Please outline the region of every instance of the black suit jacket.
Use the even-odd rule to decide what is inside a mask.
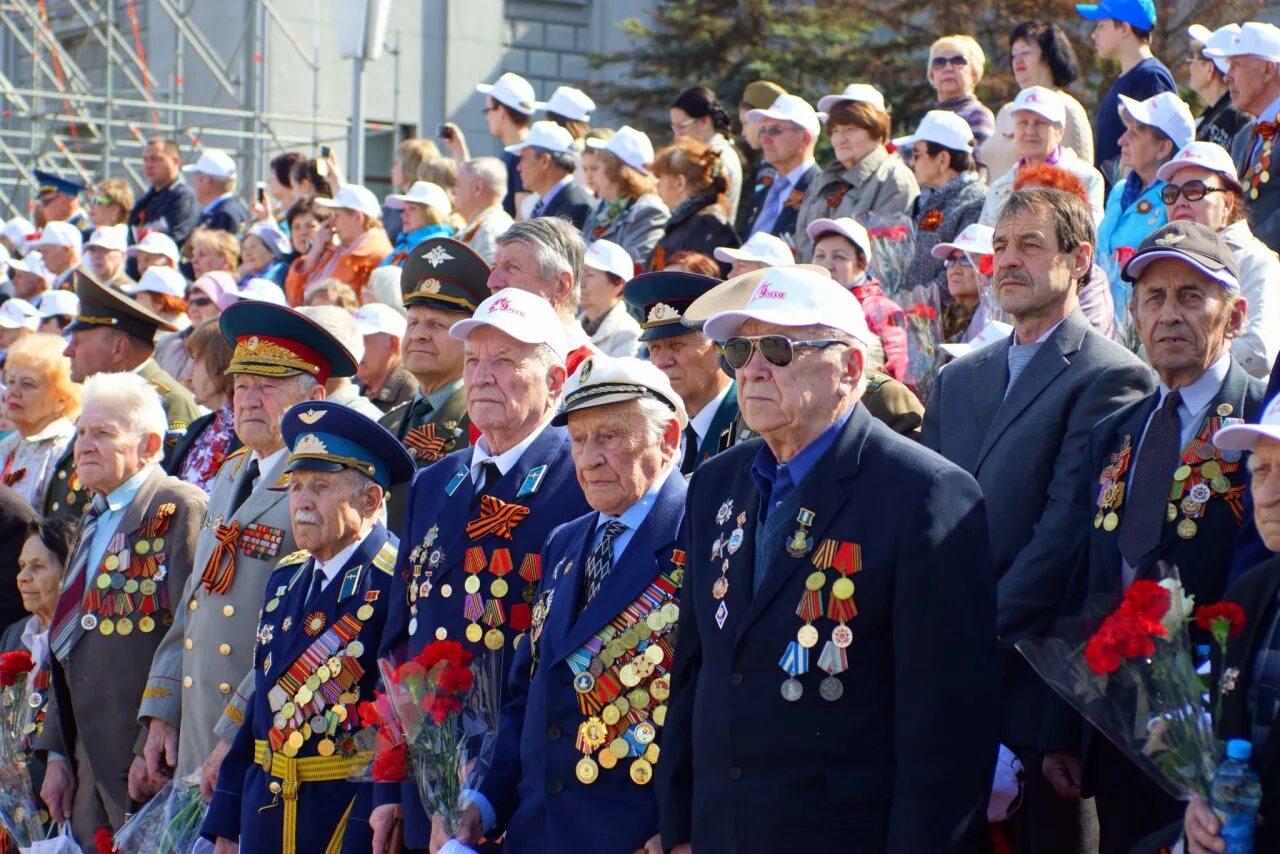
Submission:
[[[27,528],[39,518],[35,510],[9,486],[0,483],[0,625],[7,626],[27,616],[16,585],[18,571],[17,560],[25,541]]]
[[[805,192],[812,181],[821,171],[815,164],[811,164],[794,187],[790,188],[788,199],[784,199],[778,216],[770,233],[783,238],[794,238],[800,202],[790,203],[790,198],[802,199]],[[772,176],[766,175],[767,183],[758,184],[750,201],[750,208],[746,220],[750,224],[744,233],[744,237],[748,237],[755,230],[754,225],[762,210],[773,182],[779,179],[775,172]]]
[[[586,190],[574,183],[570,182],[559,190],[540,214],[544,217],[557,216],[571,221],[576,229],[581,230],[594,205],[594,200]]]
[[[1280,252],[1280,180],[1274,178],[1257,186],[1258,196],[1253,198],[1249,187],[1245,188],[1245,201],[1249,210],[1252,223],[1251,227],[1255,236],[1274,251]],[[1248,170],[1258,137],[1251,120],[1238,131],[1231,145],[1231,153],[1241,179]],[[1265,117],[1271,121],[1276,117]]]
[[[993,577],[981,493],[971,476],[920,445],[895,434],[857,404],[834,443],[797,487],[801,507],[813,509],[812,553],[756,555],[755,539],[760,496],[750,471],[762,440],[743,443],[704,462],[692,478],[685,519],[687,560],[670,703],[657,773],[663,841],[667,847],[691,841],[696,852],[772,851],[789,842],[797,852],[964,852],[981,850],[985,829],[998,723]],[[795,611],[827,539],[860,545],[861,571],[855,575],[857,615],[847,624],[853,634],[842,696],[832,703],[819,696],[819,657],[835,623],[824,617],[815,622],[820,634],[796,703],[782,699],[780,658],[803,624]],[[739,548],[714,556],[713,542],[728,537],[744,513]],[[718,603],[712,592],[727,558],[728,595]],[[753,565],[769,565],[758,592],[752,593]],[[715,616],[721,604],[727,611],[721,625]]]
[[[239,197],[233,195],[221,200],[209,213],[202,213],[195,226],[221,230],[238,235],[241,227],[249,218],[249,214]]]

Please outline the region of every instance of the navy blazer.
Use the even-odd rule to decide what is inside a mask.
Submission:
[[[789,199],[783,199],[779,214],[770,233],[785,239],[793,238],[796,226],[800,203],[793,205],[788,204]],[[755,231],[755,223],[763,209],[773,182],[779,179],[775,171],[767,183],[757,184],[750,202],[749,213],[745,221],[750,223],[743,237],[748,237]],[[790,188],[787,196],[792,197],[798,192],[802,198],[809,185],[821,171],[816,164],[811,164],[794,187]]]
[[[560,189],[541,213],[541,217],[559,217],[569,220],[577,230],[581,231],[596,202],[589,193],[572,181]]]
[[[736,383],[731,383],[729,390],[719,405],[706,433],[699,444],[695,461],[695,469],[712,457],[735,444],[741,430],[739,405],[736,394]]]
[[[345,716],[336,733],[310,734],[298,752],[299,758],[320,756],[317,747],[326,738],[336,747],[335,755],[357,748],[351,740],[359,730],[358,700],[370,699],[380,679],[377,661],[379,644],[390,604],[397,539],[378,523],[313,603],[306,602],[315,564],[313,558],[281,565],[268,580],[254,657],[255,687],[242,724],[221,767],[214,797],[201,829],[204,837],[239,840],[242,852],[283,852],[284,812],[279,797],[268,788],[277,780],[255,762],[255,741],[268,741],[276,712],[271,706],[271,694],[294,663],[342,619],[360,620],[358,632],[348,643],[358,642],[364,648],[344,662],[343,669],[350,674],[354,666],[363,670],[354,684],[345,689],[357,699],[345,704]],[[296,851],[325,851],[340,838],[343,851],[368,851],[372,841],[367,819],[371,784],[340,780],[321,783],[302,783],[297,790]],[[306,622],[318,613],[325,615],[324,626],[317,632]],[[362,621],[356,613],[368,603],[374,612]],[[324,713],[312,711],[304,722]]]
[[[473,540],[466,531],[467,524],[480,516],[481,507],[469,471],[473,450],[469,447],[457,450],[416,474],[407,499],[401,552],[397,564],[380,656],[400,663],[420,653],[427,644],[437,639],[457,640],[478,656],[489,654],[485,644],[468,641],[464,633],[471,621],[464,616],[467,553],[483,555],[482,595],[486,604],[491,600],[490,586],[496,577],[488,570],[497,550],[506,550],[512,565],[502,603],[506,620],[497,630],[502,634],[504,653],[503,681],[530,620],[532,601],[538,577],[523,578],[521,569],[538,566],[546,538],[554,528],[589,511],[577,482],[567,430],[548,425],[522,454],[516,465],[494,484],[486,484],[482,494],[527,507],[530,513],[511,528],[509,539],[494,531]],[[426,849],[431,828],[414,783],[375,785],[374,804],[404,803],[406,846]]]
[[[635,532],[586,609],[581,606],[584,571],[599,521],[599,512],[592,512],[553,531],[543,552],[544,564],[553,575],[545,581],[540,595],[549,606],[537,641],[519,646],[513,665],[491,770],[480,788],[496,811],[499,829],[505,829],[504,854],[570,851],[590,840],[590,850],[628,852],[639,849],[658,832],[658,808],[653,786],[633,783],[628,772],[633,759],[624,758],[588,786],[577,781],[574,768],[584,755],[574,744],[580,725],[588,719],[581,710],[569,658],[636,601],[660,574],[677,572],[684,559],[677,540],[685,508],[686,484],[677,470],[669,474],[645,520]],[[672,663],[666,660],[652,676],[660,676]],[[665,637],[675,644],[673,631]]]
[[[772,851],[785,844],[798,851],[965,852],[981,850],[985,841],[987,804],[997,745],[997,683],[994,583],[981,492],[971,476],[922,446],[894,433],[857,404],[835,442],[797,487],[800,506],[814,510],[811,538],[818,550],[797,558],[785,552],[756,556],[755,538],[760,496],[750,471],[762,441],[751,440],[708,460],[692,477],[686,519],[687,562],[669,714],[657,774],[664,846],[691,842],[695,851],[734,852]],[[802,624],[795,611],[827,539],[860,545],[862,570],[855,575],[857,615],[847,624],[854,634],[840,698],[832,703],[819,696],[821,643],[811,651],[810,670],[800,678],[804,694],[794,703],[782,698],[780,659]],[[741,546],[727,557],[717,547],[743,513]],[[712,594],[726,558],[729,590],[719,603]],[[757,593],[752,593],[752,568],[758,561],[770,565]],[[824,637],[835,625],[824,617],[815,624]],[[721,626],[715,616],[721,603],[727,610]]]
[[[220,200],[211,212],[201,214],[196,224],[197,228],[202,227],[226,231],[239,236],[241,227],[249,218],[249,214],[238,196],[233,195]]]
[[[950,363],[939,374],[925,412],[922,442],[973,475],[983,490],[997,578],[997,626],[1002,639],[1002,739],[1008,746],[1035,746],[1039,741],[1042,709],[1048,690],[1011,646],[1018,639],[1051,623],[1058,615],[1081,542],[1079,533],[1092,513],[1074,501],[1079,484],[1092,476],[1081,470],[1088,437],[1096,424],[1125,404],[1142,398],[1156,386],[1153,371],[1128,351],[1095,332],[1077,309],[1052,332],[1006,394],[1011,336]]]
[[[1250,198],[1250,188],[1246,186],[1244,199],[1251,216],[1251,228],[1254,235],[1271,249],[1280,252],[1280,184],[1274,179],[1258,185],[1258,198]],[[1248,120],[1236,134],[1231,144],[1231,153],[1239,174],[1242,178],[1249,168],[1258,139],[1253,122]],[[1271,121],[1276,117],[1266,117]]]

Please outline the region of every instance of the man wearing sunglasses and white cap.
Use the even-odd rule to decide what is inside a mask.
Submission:
[[[747,235],[763,232],[781,236],[790,236],[794,234],[800,207],[806,190],[820,171],[813,158],[820,129],[820,116],[808,103],[798,96],[785,94],[779,96],[769,109],[755,109],[747,112],[746,123],[760,126],[764,162],[775,171],[775,175],[763,177],[757,185],[749,206]]]
[[[1078,473],[1076,498],[1087,534],[1067,591],[1065,616],[1099,615],[1114,609],[1125,589],[1137,578],[1160,578],[1156,563],[1176,567],[1185,590],[1201,604],[1220,601],[1244,521],[1246,474],[1238,453],[1217,451],[1211,442],[1219,427],[1257,418],[1263,404],[1264,384],[1246,373],[1230,356],[1231,337],[1241,328],[1248,308],[1240,293],[1239,272],[1228,246],[1209,227],[1179,220],[1152,232],[1122,269],[1122,277],[1134,285],[1130,309],[1147,357],[1160,379],[1156,391],[1117,410],[1094,428]],[[1128,852],[1137,841],[1181,816],[1184,809],[1088,724],[1081,729],[1057,702],[1048,707],[1046,734],[1053,733],[1061,743],[1044,745],[1048,751],[1064,746],[1080,757],[1074,781],[1096,800],[1102,852]],[[1061,769],[1062,760],[1050,753],[1045,762]],[[1079,531],[1062,541],[1080,541]]]
[[[788,267],[768,271],[744,307],[712,315],[704,328],[737,373],[739,400],[748,425],[763,436],[711,458],[693,475],[686,510],[686,559],[680,625],[659,773],[663,846],[684,851],[730,851],[758,845],[747,840],[784,840],[802,851],[968,851],[986,836],[985,815],[996,751],[997,703],[994,590],[981,493],[971,476],[876,422],[861,403],[867,325],[854,295],[821,274]]]

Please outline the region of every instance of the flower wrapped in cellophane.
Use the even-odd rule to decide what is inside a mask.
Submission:
[[[1119,606],[1100,622],[1083,623],[1057,637],[1020,640],[1016,648],[1051,687],[1172,797],[1188,801],[1193,796],[1205,797],[1223,751],[1215,733],[1215,717],[1206,707],[1206,678],[1197,674],[1187,625],[1193,619],[1210,630],[1222,651],[1228,635],[1240,631],[1244,614],[1227,602],[1194,609],[1194,598],[1185,595],[1175,569],[1160,565],[1161,580],[1138,580],[1128,587]],[[1224,680],[1219,694],[1235,689]]]
[[[17,650],[0,654],[0,822],[8,836],[21,848],[46,838],[45,828],[41,823],[28,765],[30,736],[35,727],[35,718],[42,701],[32,686],[33,658],[27,650]]]
[[[200,832],[208,807],[201,795],[198,774],[191,774],[184,778],[170,781],[120,828],[113,838],[114,850],[118,854],[191,854],[202,838]]]
[[[907,370],[903,381],[922,401],[927,400],[940,360],[939,345],[942,341],[942,296],[936,284],[910,286],[906,274],[913,260],[915,243],[915,226],[907,216],[887,217],[876,215],[867,218],[865,223],[871,243],[870,276],[879,281],[884,294],[903,310],[907,342]],[[876,324],[871,322],[873,332]]]

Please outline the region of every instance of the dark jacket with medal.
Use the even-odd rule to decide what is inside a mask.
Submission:
[[[547,573],[534,609],[530,640],[517,648],[495,749],[495,762],[480,789],[496,812],[499,832],[505,830],[504,853],[569,851],[589,840],[592,851],[635,851],[658,832],[658,809],[652,776],[659,759],[679,605],[679,591],[685,557],[676,538],[684,515],[686,486],[678,470],[668,475],[648,513],[589,603],[585,603],[585,566],[595,541],[600,516],[595,511],[555,529],[541,555]]]
[[[1276,137],[1272,137],[1270,150],[1264,142],[1260,147],[1260,137],[1255,128],[1254,122],[1249,121],[1237,132],[1231,145],[1230,150],[1244,186],[1244,200],[1248,207],[1252,222],[1252,230],[1255,236],[1274,251],[1280,252],[1280,176],[1271,167],[1275,166],[1280,170],[1280,163],[1273,163],[1271,159],[1273,153],[1280,154],[1280,150],[1276,150]],[[1266,116],[1267,121],[1275,121],[1278,117]]]
[[[789,188],[788,197],[782,200],[777,218],[769,232],[785,240],[794,238],[797,221],[804,197],[810,185],[819,175],[821,171],[815,164],[810,164],[809,168],[804,171],[795,186]],[[777,172],[761,175],[749,203],[749,211],[745,220],[749,225],[744,235],[748,237],[754,230],[755,222],[763,211],[773,183],[779,179]]]
[[[466,408],[465,389],[459,384],[458,388],[433,415],[427,423],[411,431],[408,426],[414,403],[413,399],[392,409],[377,422],[403,443],[420,468],[425,468],[455,450],[469,446],[470,423]],[[388,515],[387,522],[389,529],[397,531],[403,530],[405,505],[410,485],[406,484],[392,489],[387,500]]]
[[[243,852],[313,852],[338,850],[367,852],[372,841],[367,821],[368,785],[346,779],[362,770],[371,757],[360,754],[353,738],[360,728],[357,704],[371,698],[380,678],[376,659],[389,604],[398,540],[380,524],[374,526],[334,577],[309,603],[307,599],[316,561],[304,551],[285,558],[267,582],[254,655],[255,686],[241,726],[222,765],[214,797],[201,830],[206,837],[238,840]],[[277,793],[284,779],[292,774],[300,781],[291,805],[289,792]]]
[[[35,748],[73,757],[79,726],[92,725],[81,740],[100,788],[121,812],[128,802],[126,779],[138,733],[137,713],[153,656],[182,601],[182,591],[192,567],[194,548],[208,497],[197,488],[169,476],[157,467],[144,481],[130,504],[123,512],[97,565],[84,567],[83,595],[64,622],[68,647],[60,653],[58,624],[50,629],[53,692],[47,706],[45,726]],[[67,569],[75,566],[79,552],[90,549],[90,540],[80,539],[68,558]],[[79,587],[70,579],[62,597],[71,596]]]
[[[858,404],[812,471],[763,525],[752,467],[762,442],[747,442],[708,461],[692,478],[685,524],[686,568],[670,705],[657,772],[664,845],[692,842],[695,851],[761,851],[785,841],[799,850],[889,852],[978,851],[983,841],[998,727],[994,584],[981,494],[972,476],[888,429]],[[761,531],[787,510],[778,539],[761,538]],[[754,593],[753,574],[765,573]]]
[[[402,542],[379,656],[402,662],[420,653],[427,644],[439,639],[457,640],[478,656],[504,649],[504,666],[508,668],[531,625],[531,609],[542,574],[540,554],[549,533],[559,525],[589,511],[578,485],[571,457],[569,434],[562,428],[548,425],[525,449],[514,466],[495,483],[486,482],[478,495],[470,473],[473,451],[462,447],[416,475],[408,493]],[[406,846],[426,849],[430,828],[414,783],[375,785],[375,804],[404,803]]]

